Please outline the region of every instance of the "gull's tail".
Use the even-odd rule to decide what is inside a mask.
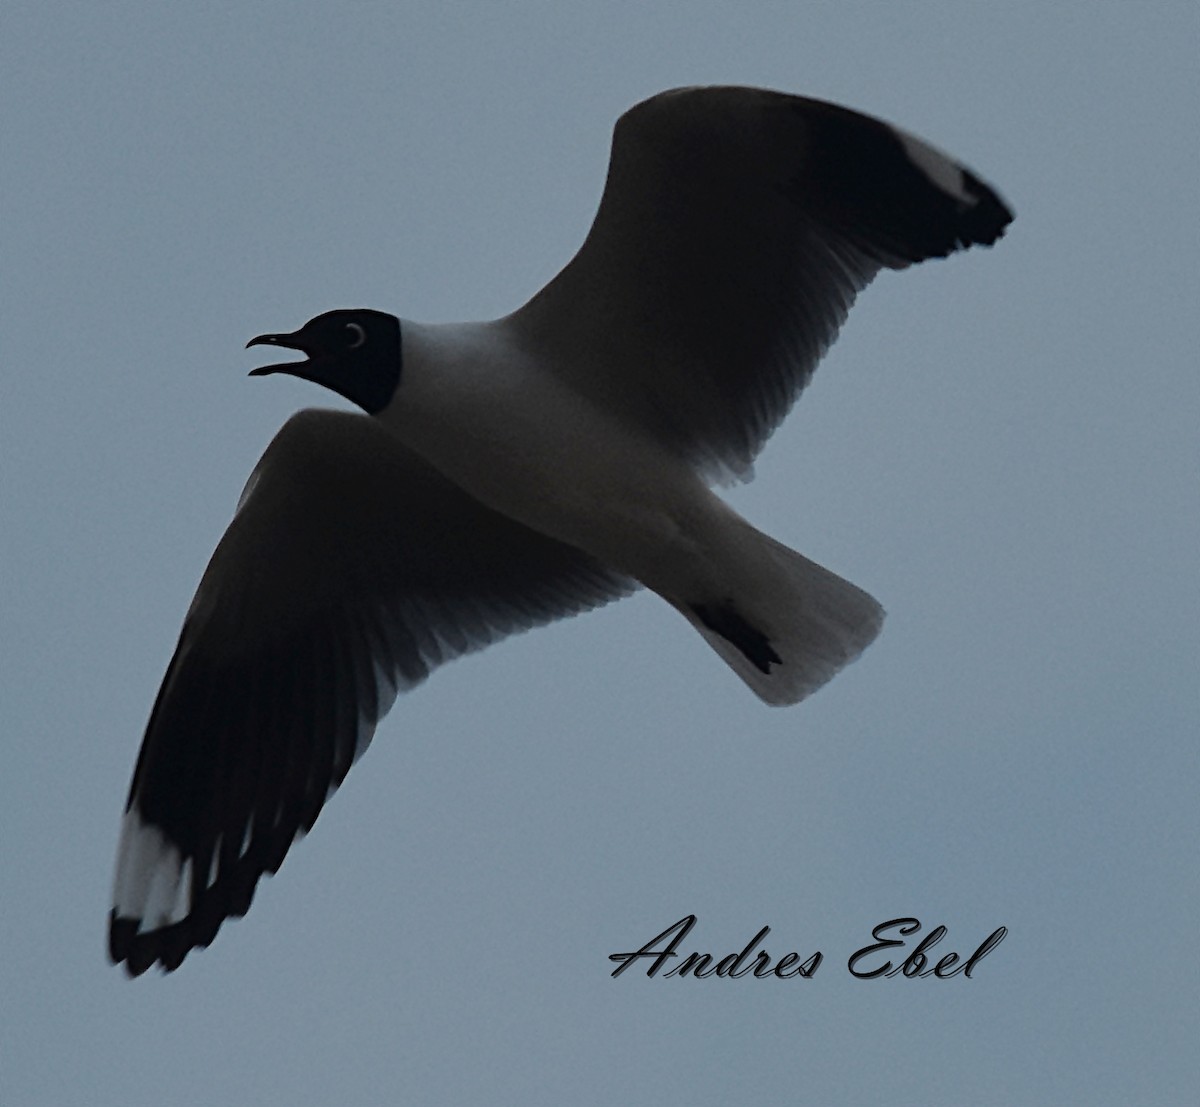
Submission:
[[[760,698],[771,705],[791,705],[810,695],[861,654],[879,633],[884,615],[882,607],[866,592],[752,527],[736,516],[720,561],[722,593],[683,601],[671,600],[711,646]]]

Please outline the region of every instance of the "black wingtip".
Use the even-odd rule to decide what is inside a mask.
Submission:
[[[115,910],[110,912],[109,929],[109,957],[114,964],[121,965],[130,978],[138,978],[157,963],[166,974],[178,969],[192,949],[206,948],[211,944],[225,919],[244,915],[249,908],[253,893],[252,888],[249,895],[234,905],[228,905],[223,909],[198,911],[179,922],[144,932],[139,931],[140,919],[117,916]]]
[[[965,190],[975,199],[975,203],[963,213],[961,228],[964,247],[972,245],[992,246],[1003,236],[1015,217],[1011,208],[993,189],[970,171],[963,170]]]

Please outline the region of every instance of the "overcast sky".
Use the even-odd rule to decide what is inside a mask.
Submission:
[[[2,26],[2,671],[5,769],[0,776],[0,1101],[7,1107],[351,1104],[1110,1104],[1189,1102],[1200,1083],[1197,1062],[1197,490],[1197,19],[1195,1],[1016,3],[448,3],[72,4],[10,2]],[[832,99],[898,122],[967,162],[1009,200],[1018,218],[998,246],[877,279],[735,504],[758,525],[875,594],[890,612],[883,635],[862,659],[804,705],[773,711],[756,700],[667,605],[647,594],[457,661],[397,704],[342,790],[249,912],[174,974],[130,981],[105,961],[104,933],[119,818],[146,718],[198,579],[259,453],[291,411],[337,399],[293,378],[247,379],[246,340],[338,306],[370,306],[429,321],[495,317],[522,303],[567,261],[587,231],[603,182],[612,122],[632,103],[666,87],[701,83],[755,84]],[[688,913],[698,917],[683,951],[736,953],[765,925],[770,953],[825,954],[811,980],[650,979],[637,967],[612,980],[609,953],[633,950]],[[968,978],[855,980],[846,963],[879,923],[901,915],[949,930],[938,951],[970,952],[1000,925],[1009,933]]]

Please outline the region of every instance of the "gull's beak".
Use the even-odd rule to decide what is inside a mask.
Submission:
[[[298,334],[265,334],[254,337],[246,345],[246,349],[258,345],[268,345],[308,352],[298,343]],[[269,365],[257,368],[250,371],[249,375],[266,375],[277,372],[289,372],[294,374],[296,366],[304,364],[304,362]]]

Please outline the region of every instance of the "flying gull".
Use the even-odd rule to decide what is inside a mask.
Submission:
[[[369,309],[326,311],[293,333],[259,335],[248,344],[299,350],[305,359],[255,369],[252,375],[286,372],[338,392],[367,414],[307,409],[290,418],[266,449],[201,580],[149,720],[123,819],[110,920],[110,955],[134,976],[156,963],[169,971],[213,939],[225,918],[246,914],[260,877],[277,871],[294,839],[310,829],[398,694],[415,687],[438,665],[519,631],[597,607],[645,586],[677,610],[757,696],[770,705],[796,704],[857,657],[878,633],[884,612],[870,595],[762,533],[725,504],[711,488],[742,478],[809,379],[856,297],[882,267],[896,269],[1000,238],[1013,215],[988,184],[931,146],[882,122],[825,102],[762,90],[716,87],[667,91],[631,108],[616,123],[606,187],[593,226],[575,258],[524,307],[494,322],[425,326]]]

